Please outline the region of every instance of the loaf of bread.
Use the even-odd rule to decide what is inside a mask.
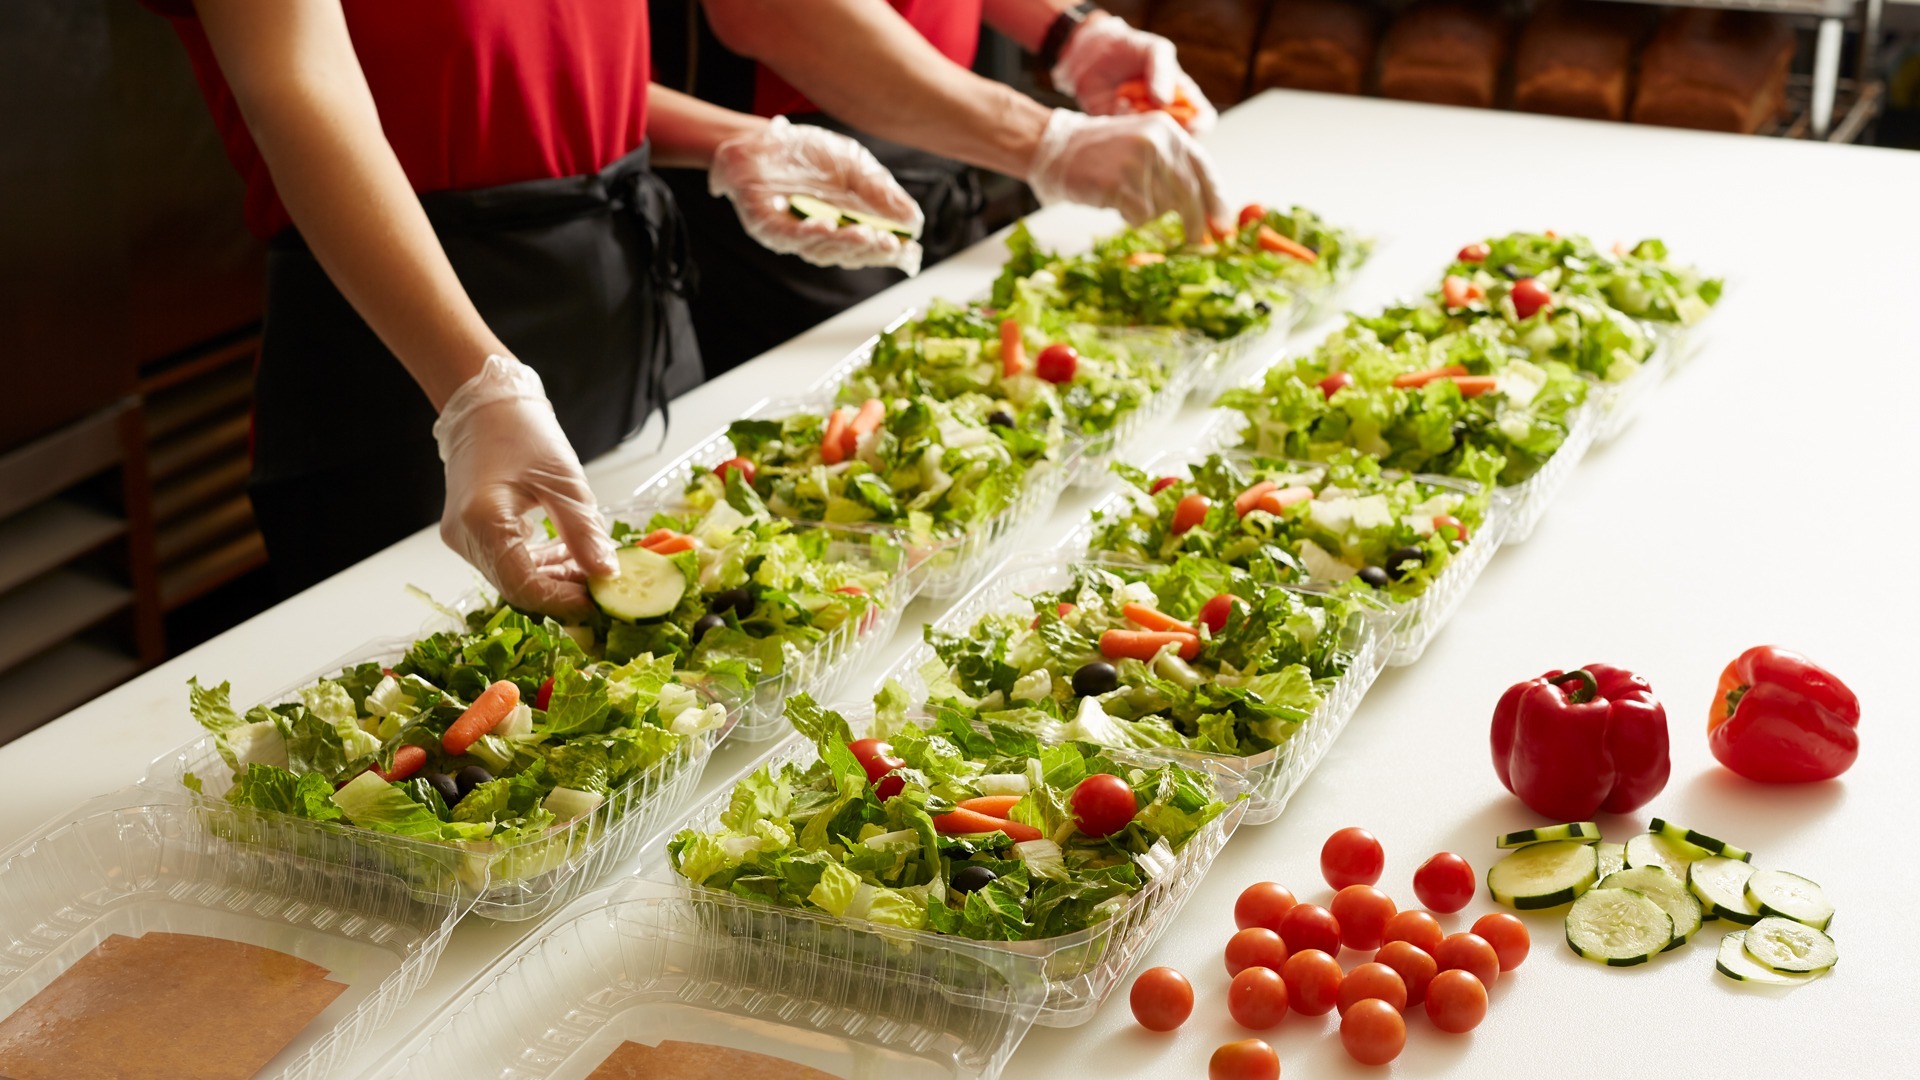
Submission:
[[[1619,121],[1626,117],[1633,53],[1651,25],[1651,9],[1640,5],[1583,0],[1550,0],[1542,5],[1521,34],[1515,50],[1513,104],[1518,110],[1566,116]]]
[[[1491,108],[1498,100],[1501,75],[1509,48],[1510,26],[1497,0],[1420,0],[1402,13],[1387,30],[1380,47],[1379,89],[1382,96],[1405,100]]]
[[[1371,68],[1377,39],[1378,20],[1372,7],[1357,0],[1275,0],[1253,61],[1252,90],[1278,87],[1352,94],[1362,93]]]
[[[1160,0],[1151,11],[1148,28],[1174,42],[1181,65],[1217,109],[1227,107],[1243,98],[1256,38],[1267,0]]]
[[[1642,56],[1631,116],[1635,122],[1751,134],[1779,116],[1785,104],[1785,86],[1797,42],[1787,17],[1754,12],[1680,8],[1669,11]]]

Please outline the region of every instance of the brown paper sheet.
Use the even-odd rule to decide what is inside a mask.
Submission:
[[[587,1080],[839,1080],[831,1074],[780,1058],[745,1050],[700,1043],[667,1040],[654,1047],[627,1040],[616,1048],[590,1076]]]

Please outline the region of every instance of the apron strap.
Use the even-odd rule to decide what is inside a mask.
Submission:
[[[660,446],[664,446],[670,423],[668,369],[673,352],[673,323],[697,293],[697,269],[692,258],[688,230],[669,189],[648,166],[649,148],[645,144],[600,173],[607,184],[611,205],[630,226],[641,249],[642,270],[648,279],[647,304],[635,312],[642,332],[650,336],[649,355],[659,360],[646,366],[637,381],[634,408],[635,424],[628,437],[638,432],[656,409],[664,419]]]

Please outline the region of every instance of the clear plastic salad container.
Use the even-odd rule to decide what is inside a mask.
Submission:
[[[1421,596],[1393,606],[1389,613],[1391,642],[1386,662],[1388,666],[1407,666],[1418,660],[1431,640],[1444,627],[1500,546],[1508,508],[1497,499],[1489,499],[1485,518],[1461,550],[1456,553],[1438,579]],[[1097,528],[1095,516],[1121,511],[1138,497],[1139,491],[1115,477],[1111,493],[1103,497],[1061,545],[1061,560],[1070,562],[1088,558],[1119,560],[1128,557],[1116,553],[1088,551]],[[1239,450],[1212,451],[1203,447],[1170,451],[1154,457],[1140,467],[1150,476],[1177,475],[1216,452],[1229,458],[1250,461],[1259,456]],[[1413,480],[1470,495],[1480,487],[1475,482],[1431,474],[1413,474]],[[1320,462],[1291,461],[1304,471],[1324,467]]]
[[[1071,443],[1061,450],[1059,459],[1030,468],[1021,492],[1011,503],[961,535],[922,543],[911,540],[904,529],[894,528],[907,553],[908,579],[915,584],[907,599],[919,594],[942,600],[961,595],[1003,555],[1007,544],[1018,534],[1046,516],[1074,476],[1079,448]],[[632,502],[666,506],[683,505],[685,488],[694,468],[710,469],[737,455],[724,429],[701,441],[633,491]],[[765,400],[746,411],[741,418],[774,418],[827,407],[827,398]]]
[[[864,620],[846,622],[793,657],[783,671],[760,678],[728,737],[735,742],[758,743],[785,736],[791,729],[782,714],[786,698],[804,692],[820,700],[829,699],[843,686],[846,678],[892,639],[904,610],[918,591],[926,568],[909,566],[909,554],[895,529],[874,526],[803,523],[802,528],[829,534],[829,559],[890,574],[886,587],[873,597],[877,605]],[[637,501],[601,510],[609,521],[643,526],[655,512],[676,513],[672,505],[651,505]],[[476,589],[459,598],[452,610],[460,616],[492,606],[493,595]],[[443,615],[427,622],[422,634],[449,628]]]
[[[1595,435],[1595,444],[1604,444],[1614,439],[1630,425],[1666,378],[1688,357],[1697,340],[1692,328],[1673,324],[1643,323],[1654,342],[1654,347],[1648,358],[1632,376],[1616,384],[1602,384],[1597,389],[1602,412]]]
[[[1351,660],[1346,672],[1336,680],[1319,709],[1284,743],[1254,755],[1236,756],[1161,746],[1139,752],[1197,769],[1230,771],[1242,777],[1249,795],[1244,824],[1263,824],[1280,816],[1292,796],[1346,726],[1363,697],[1385,665],[1393,645],[1387,618],[1361,620],[1350,650]],[[1072,550],[1063,549],[1013,560],[929,625],[939,632],[962,634],[983,615],[1004,613],[1031,614],[1030,597],[1070,586],[1073,566],[1108,561],[1086,556],[1082,547]],[[876,689],[891,679],[901,684],[915,702],[925,702],[928,690],[920,669],[939,658],[925,641],[915,644],[875,681]],[[1313,595],[1317,590],[1302,588],[1293,591]]]
[[[455,924],[473,901],[455,854],[391,837],[354,838],[309,823],[241,808],[169,802],[147,804],[135,788],[115,805],[89,804],[78,818],[0,855],[0,1016],[10,1015],[113,933],[134,938],[154,931],[213,937],[274,949],[318,965],[346,988],[256,1076],[265,1080],[316,1080],[330,1076],[426,982]],[[385,849],[393,858],[368,858],[368,852]],[[404,875],[391,870],[402,859],[409,868]]]
[[[881,936],[874,928],[715,894],[692,896],[661,883],[632,881],[581,898],[508,953],[374,1073],[397,1080],[438,1080],[452,1076],[529,1080],[584,1077],[625,1041],[652,1046],[671,1040],[719,1045],[781,1058],[837,1076],[929,1080],[996,1077],[1040,1009],[1047,988],[1037,969],[980,942],[927,940],[928,935]]]
[[[486,844],[411,840],[341,824],[318,823],[271,813],[265,816],[322,829],[364,846],[369,863],[411,876],[419,859],[437,867],[443,852],[453,853],[462,878],[480,893],[472,912],[501,922],[540,919],[599,883],[610,871],[628,861],[690,802],[713,749],[738,721],[743,704],[727,701],[729,720],[718,728],[687,737],[650,768],[612,792],[593,812],[548,830],[541,838],[491,853]],[[186,798],[203,807],[231,807],[224,797],[232,786],[232,770],[219,753],[216,736],[209,733],[153,761],[140,784],[149,790]],[[257,703],[272,705],[297,698],[299,689],[351,666],[367,662],[394,663],[406,655],[410,638],[374,642]],[[185,786],[185,775],[194,775],[202,785],[198,794]]]
[[[666,867],[654,872],[683,889],[694,905],[740,938],[785,937],[801,949],[830,953],[862,966],[875,981],[943,981],[962,999],[985,1007],[1000,998],[1002,978],[1020,984],[1038,978],[1044,985],[1044,1000],[1034,1021],[1044,1026],[1071,1027],[1086,1022],[1170,925],[1248,810],[1244,777],[1214,762],[1195,761],[1187,764],[1213,777],[1227,808],[1192,837],[1179,852],[1171,868],[1131,896],[1125,908],[1110,919],[1074,933],[1032,941],[977,941],[929,932],[834,918],[823,913],[785,907],[692,885]],[[805,767],[818,759],[815,746],[797,737],[757,758],[692,813],[680,827],[709,832],[719,828],[735,783],[763,767],[778,768],[790,762]],[[871,729],[871,706],[839,708],[856,735]],[[1168,760],[1164,757],[1112,749],[1111,757],[1151,767]]]

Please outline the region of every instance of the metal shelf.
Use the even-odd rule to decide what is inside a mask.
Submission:
[[[1832,113],[1834,119],[1823,141],[1838,143],[1852,143],[1858,140],[1866,125],[1874,118],[1882,104],[1885,88],[1882,82],[1874,80],[1861,87],[1854,79],[1840,79],[1836,88]],[[1813,133],[1813,81],[1809,76],[1796,75],[1790,77],[1786,92],[1787,110],[1785,117],[1769,128],[1763,128],[1759,134],[1777,137],[1808,140],[1820,138]]]

